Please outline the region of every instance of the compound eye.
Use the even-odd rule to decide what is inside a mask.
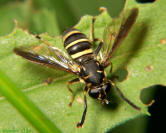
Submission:
[[[89,96],[91,96],[93,98],[97,99],[99,96],[99,89],[91,89],[89,92]]]

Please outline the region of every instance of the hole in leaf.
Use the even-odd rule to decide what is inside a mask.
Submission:
[[[140,99],[143,103],[149,105],[147,104],[151,103],[152,99],[153,100],[156,87],[157,86],[150,86],[152,87],[145,88],[142,90],[140,95]]]
[[[163,121],[164,121],[166,116],[165,114],[166,110],[165,108],[166,94],[166,88],[165,86],[157,85],[156,86],[152,86],[148,88],[146,88],[142,90],[140,98],[141,98],[142,102],[146,104],[152,100],[153,99],[156,101],[150,106],[149,106],[148,110],[151,115],[152,116],[148,117],[149,120],[147,128],[147,133],[156,132],[164,131],[165,129],[165,125]]]
[[[128,75],[129,74],[127,69],[125,68],[119,68],[111,77],[112,80],[119,80],[117,81],[121,82],[127,79]]]
[[[139,3],[151,3],[155,2],[155,0],[135,0]]]

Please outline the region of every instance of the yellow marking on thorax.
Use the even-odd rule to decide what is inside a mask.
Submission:
[[[88,83],[86,84],[88,88],[89,88],[91,87],[92,83]],[[89,90],[89,89],[88,89],[88,90]]]
[[[72,42],[65,47],[67,49],[71,47],[72,46],[73,46],[78,43],[81,42],[90,41],[87,39],[80,39],[76,40]]]
[[[101,95],[101,93],[100,92],[98,98],[100,101]]]
[[[79,31],[75,30],[73,31],[72,31],[66,34],[63,38],[63,44],[67,38],[73,34],[78,33],[82,33]]]
[[[100,65],[99,62],[97,62],[95,63],[99,66]]]
[[[72,55],[70,56],[74,59],[75,59],[82,56],[83,55],[89,54],[94,52],[93,51],[90,47],[90,49],[85,50]]]
[[[82,67],[85,72],[86,70],[86,68],[84,66]]]
[[[106,71],[104,71],[105,78],[107,76]]]
[[[79,79],[81,83],[85,83],[85,81],[81,78],[79,78]]]
[[[98,70],[97,71],[98,73],[102,73],[104,71]]]
[[[89,78],[91,76],[89,75],[84,77],[85,80]]]
[[[106,76],[107,77],[106,71],[104,71],[104,77],[103,82],[106,82],[107,80]]]

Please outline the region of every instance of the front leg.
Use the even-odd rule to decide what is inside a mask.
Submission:
[[[92,21],[90,27],[90,42],[93,43],[94,41],[94,23],[96,18],[94,17],[92,17]]]
[[[110,83],[113,87],[119,94],[121,98],[134,108],[140,111],[142,109],[136,105],[128,99],[127,99],[116,85],[111,81],[110,82]]]
[[[83,93],[84,97],[84,111],[82,117],[81,122],[78,122],[77,124],[77,128],[81,128],[83,125],[85,120],[87,109],[87,103],[86,94],[88,90],[88,87],[86,86]]]
[[[75,83],[80,81],[79,78],[75,78],[77,79],[74,79],[70,81],[67,82],[66,85],[67,83],[67,88],[71,93],[72,94],[71,101],[69,104],[69,106],[72,106],[72,104],[74,100],[74,94],[72,90],[69,86],[70,84]]]
[[[95,56],[97,57],[98,54],[102,47],[104,43],[105,42],[101,39],[97,38],[94,37],[94,23],[96,18],[94,17],[92,17],[92,21],[90,27],[90,42],[93,43],[97,41],[99,41],[100,42],[96,50],[95,51]]]

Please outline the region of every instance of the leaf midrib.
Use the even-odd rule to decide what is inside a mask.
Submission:
[[[48,84],[43,82],[42,83],[33,85],[33,86],[26,88],[22,90],[24,93],[27,93],[32,91],[40,87],[46,86]],[[56,81],[60,81],[61,79],[65,79],[73,76],[71,75],[73,74],[67,74],[65,75],[60,77],[54,78],[52,82],[55,83]],[[4,100],[6,99],[2,96],[0,96],[0,101]],[[52,83],[51,82],[51,84],[52,84]]]

